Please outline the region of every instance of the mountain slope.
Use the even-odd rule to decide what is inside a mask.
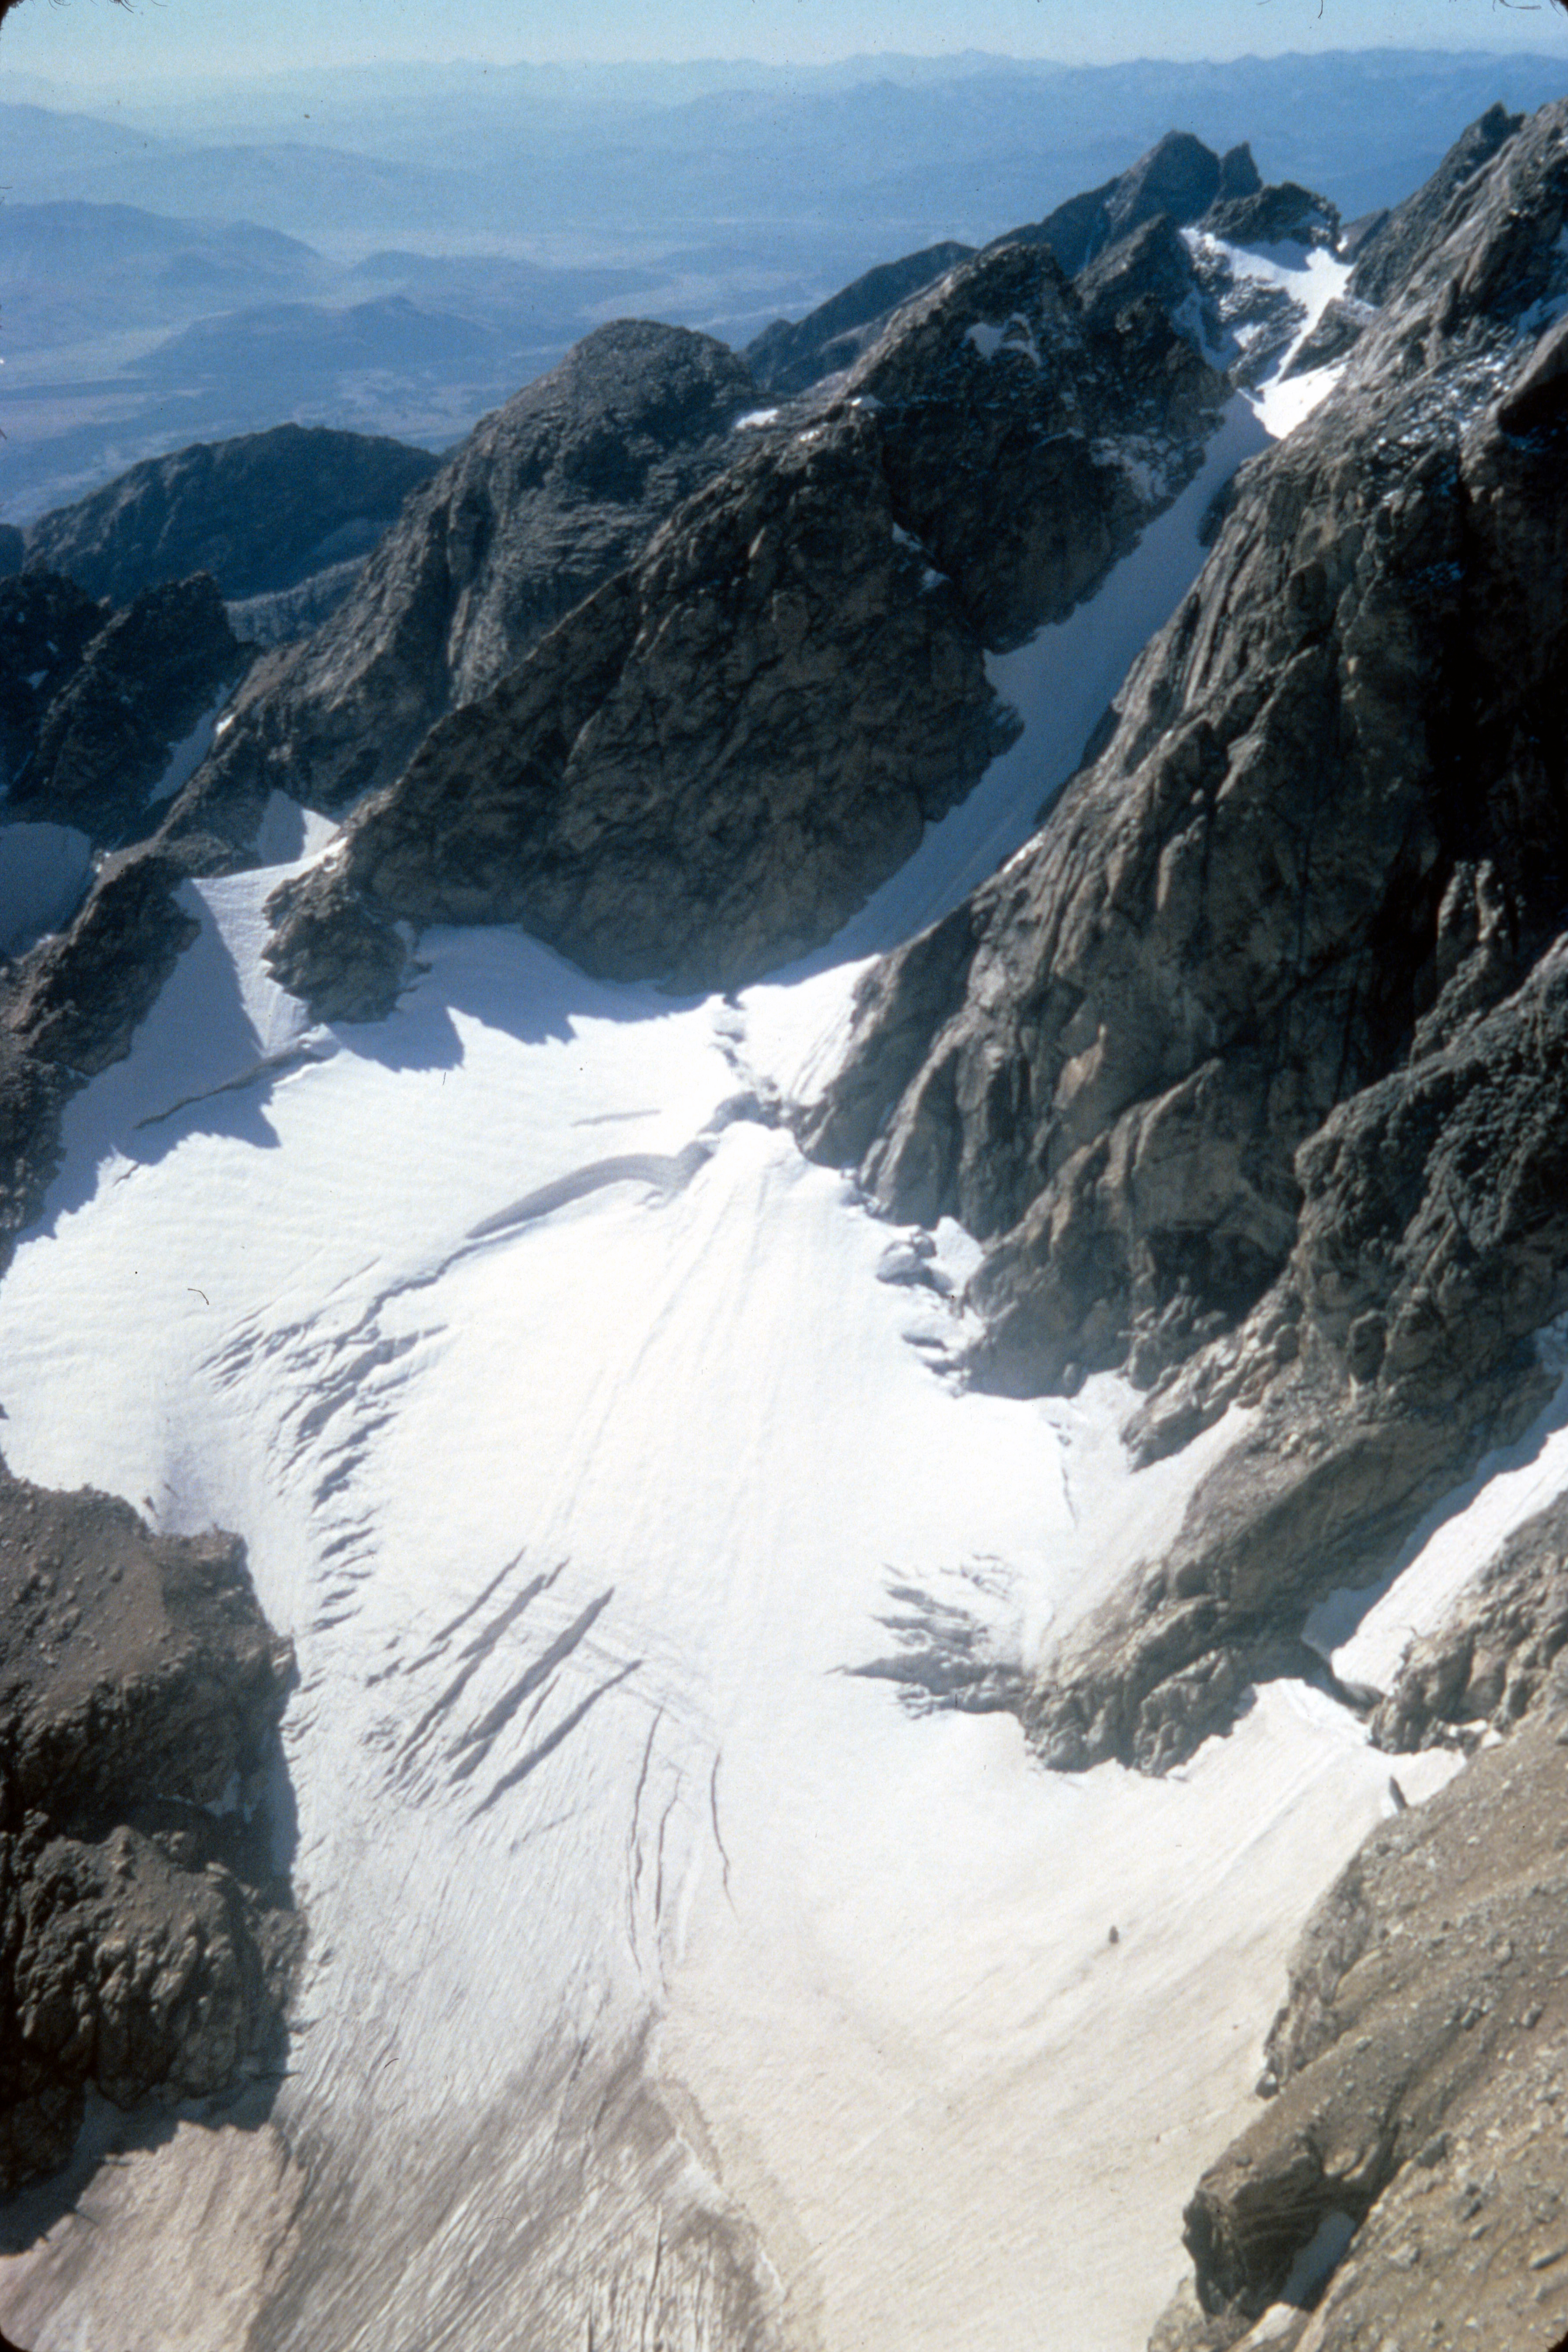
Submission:
[[[900,309],[834,397],[739,427],[752,393],[721,348],[667,329],[611,330],[419,489],[344,614],[259,674],[153,840],[106,864],[68,927],[0,974],[5,1092],[33,1121],[26,1226],[0,1295],[7,1457],[20,1478],[133,1497],[154,1545],[224,1526],[243,1533],[260,1604],[298,1649],[276,1822],[310,1928],[285,2078],[236,2117],[100,2118],[70,2175],[32,2192],[0,2264],[0,2324],[40,2352],[108,2340],[132,2307],[171,2352],[524,2342],[545,2352],[952,2352],[1216,2344],[1441,2320],[1397,2260],[1424,2178],[1444,2184],[1429,2275],[1464,2285],[1489,2199],[1512,2249],[1567,2185],[1539,2139],[1524,2200],[1468,2187],[1473,2146],[1545,2082],[1558,2011],[1449,2012],[1556,1957],[1512,1865],[1556,1833],[1550,1662],[1562,1628],[1555,1485],[1568,1484],[1561,1349],[1539,1330],[1563,1283],[1559,475],[1568,122],[1525,125],[1459,185],[1418,267],[1348,360],[1289,373],[1349,272],[1299,190],[1183,233],[1149,223],[1077,289],[1040,243],[975,257]],[[534,537],[587,528],[583,590],[541,634]],[[1521,1746],[1469,1780],[1453,1714],[1527,1715]],[[1271,1990],[1299,1951],[1267,2117],[1251,2096]],[[730,984],[688,997],[569,963],[513,916],[602,967]],[[1196,2284],[1165,2323],[1186,2201]],[[1375,1934],[1394,1916],[1420,1948],[1406,1973]],[[1451,2114],[1460,2173],[1419,2127]],[[1384,1594],[1327,1592],[1382,1563]]]

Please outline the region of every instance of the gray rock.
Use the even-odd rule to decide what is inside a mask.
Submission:
[[[1447,154],[1434,175],[1412,196],[1379,219],[1359,243],[1353,256],[1355,266],[1346,291],[1353,299],[1378,306],[1395,295],[1447,230],[1458,199],[1463,203],[1463,193],[1523,125],[1524,119],[1496,104],[1468,129]]]
[[[26,533],[28,566],[67,573],[94,596],[126,604],[146,589],[200,572],[211,572],[226,598],[248,597],[284,589],[339,560],[368,551],[396,515],[409,491],[437,471],[440,461],[429,453],[384,437],[290,424],[211,445],[199,443],[139,465],[79,501],[45,515]]]
[[[13,1478],[0,1464],[0,2196],[68,2157],[89,2084],[125,2107],[149,2097],[214,2097],[276,2063],[300,1928],[266,1853],[268,1822],[257,1807],[293,1670],[292,1651],[266,1627],[234,1538],[156,1538],[123,1502],[89,1491],[62,1496]],[[239,1808],[220,1818],[206,1810],[237,1792]]]
[[[51,704],[75,677],[89,643],[101,633],[110,611],[69,579],[51,573],[33,572],[0,583],[0,783],[7,798],[25,783],[37,752],[40,728]]]
[[[341,605],[306,644],[249,682],[214,767],[249,766],[259,756],[268,782],[315,807],[335,809],[397,775],[437,719],[487,694],[569,611],[638,553],[668,512],[734,456],[728,427],[757,393],[745,365],[713,338],[639,320],[606,325],[481,424],[452,459],[416,492]]]
[[[896,537],[877,421],[862,409],[816,427],[782,453],[759,448],[679,511],[637,566],[592,596],[489,696],[442,722],[397,783],[354,812],[338,860],[278,894],[272,969],[320,1009],[384,1011],[400,956],[381,963],[387,987],[365,999],[363,982],[379,970],[372,922],[456,920],[517,920],[590,968],[616,977],[659,976],[677,985],[729,985],[827,936],[916,845],[922,825],[969,788],[1012,729],[986,681],[980,650],[946,584],[930,583],[923,553]]]
[[[898,307],[973,254],[973,247],[949,240],[869,270],[797,321],[776,320],[746,347],[742,355],[759,389],[785,396],[807,390],[825,377],[853,365]]]
[[[1355,2232],[1316,2300],[1316,2316],[1300,2339],[1315,2352],[1355,2352],[1371,2344],[1549,2344],[1568,2326],[1568,2156],[1561,2109],[1568,2089],[1568,1906],[1561,1827],[1568,1785],[1568,1760],[1554,1727],[1542,1720],[1479,1759],[1424,1807],[1404,1811],[1376,1830],[1313,1913],[1292,1960],[1288,2000],[1268,2038],[1264,2083],[1270,2103],[1201,2180],[1185,2217],[1201,2305],[1240,2335],[1288,2287],[1305,2251],[1336,2215],[1335,2244]]]
[[[1076,289],[1087,323],[1092,331],[1110,325],[1118,313],[1141,297],[1152,297],[1173,320],[1191,334],[1196,325],[1201,292],[1191,253],[1168,215],[1160,213],[1100,254],[1078,276]]]
[[[1063,1643],[1044,1683],[1020,1703],[1035,1741],[1052,1762],[1079,1767],[1111,1756],[1164,1769],[1228,1722],[1249,1684],[1279,1668],[1268,1652],[1298,1632],[1311,1603],[1338,1586],[1364,1587],[1390,1569],[1416,1521],[1491,1445],[1517,1436],[1552,1386],[1528,1342],[1568,1298],[1568,944],[1552,949],[1514,997],[1452,1041],[1340,1106],[1296,1160],[1303,1194],[1299,1236],[1285,1276],[1234,1339],[1218,1342],[1155,1391],[1126,1433],[1136,1460],[1171,1452],[1237,1401],[1258,1409],[1255,1426],[1197,1486],[1171,1548]],[[1420,1660],[1383,1717],[1385,1737],[1425,1728],[1444,1702],[1463,1696],[1474,1664],[1496,1682],[1492,1704],[1511,1713],[1536,1695],[1558,1633],[1550,1552],[1533,1575],[1519,1554],[1508,1559],[1500,1586]],[[1529,1641],[1515,1678],[1485,1644],[1511,1633]]]
[[[1336,297],[1326,304],[1316,324],[1292,352],[1283,371],[1285,377],[1296,376],[1330,364],[1344,357],[1358,343],[1377,313],[1368,305]]]
[[[1258,178],[1249,148],[1235,149],[1223,160],[1190,133],[1172,131],[1126,172],[1100,186],[1068,200],[1039,222],[1007,232],[992,245],[1025,243],[1048,247],[1068,274],[1076,275],[1106,248],[1159,213],[1180,226],[1198,220],[1222,194],[1244,196]]]
[[[1242,479],[1203,578],[1128,678],[1110,748],[1065,792],[1036,842],[944,931],[945,998],[931,989],[931,951],[916,942],[865,984],[845,1066],[805,1123],[808,1146],[832,1160],[861,1160],[864,1181],[888,1207],[924,1223],[952,1213],[993,1245],[974,1289],[992,1326],[981,1375],[1008,1388],[1050,1386],[1068,1366],[1111,1367],[1174,1311],[1193,1346],[1252,1307],[1289,1255],[1300,1198],[1294,1153],[1336,1104],[1398,1063],[1421,1023],[1474,1017],[1520,981],[1568,892],[1543,749],[1559,735],[1559,690],[1551,656],[1561,600],[1562,453],[1553,435],[1511,436],[1487,394],[1528,364],[1511,321],[1557,283],[1564,176],[1550,110],[1472,185],[1473,205],[1443,260],[1371,335],[1326,405]],[[919,995],[929,1044],[912,1070],[911,1001]]]
[[[145,590],[89,639],[72,675],[49,698],[40,715],[30,755],[13,777],[8,805],[16,815],[74,825],[100,845],[113,847],[146,835],[157,819],[148,803],[172,752],[244,667],[246,658],[228,624],[216,585],[207,574]]]
[[[1378,1744],[1397,1752],[1452,1742],[1462,1727],[1472,1742],[1482,1725],[1505,1734],[1553,1694],[1556,1664],[1568,1643],[1568,1498],[1558,1496],[1512,1534],[1458,1597],[1439,1629],[1414,1640],[1392,1691],[1372,1715],[1372,1735]]]
[[[995,649],[1017,644],[1082,600],[1196,467],[1204,440],[1223,403],[1224,386],[1149,295],[1089,320],[1047,248],[1016,246],[989,250],[906,306],[846,381],[846,396],[876,402],[896,516],[952,583],[982,640]]]
[[[1342,226],[1338,210],[1329,200],[1291,181],[1258,188],[1247,195],[1221,196],[1205,213],[1200,224],[1205,233],[1233,245],[1248,246],[1294,243],[1308,247],[1337,247]]]
[[[435,728],[402,777],[354,811],[334,865],[279,894],[271,968],[318,1007],[359,1018],[387,1009],[401,961],[391,923],[515,919],[594,971],[693,987],[733,986],[828,938],[917,845],[922,827],[969,790],[1015,728],[985,681],[982,647],[1012,645],[1072,608],[1195,467],[1224,388],[1149,297],[1133,301],[1093,332],[1048,252],[1010,247],[966,264],[899,312],[817,421],[755,446],[676,511],[639,561],[578,607],[500,684]]]
[[[188,870],[182,862],[155,850],[132,851],[105,866],[68,928],[47,939],[0,977],[0,1272],[8,1264],[17,1234],[39,1211],[58,1164],[59,1118],[67,1099],[87,1078],[121,1056],[198,925],[174,895]]]

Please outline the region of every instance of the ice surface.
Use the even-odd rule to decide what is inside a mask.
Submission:
[[[1178,2207],[1206,2147],[1243,2109],[1289,1936],[1314,1886],[1386,1803],[1386,1769],[1351,1721],[1308,1691],[1277,1686],[1237,1733],[1167,1783],[1039,1772],[1011,1718],[913,1715],[858,1667],[881,1652],[891,1580],[977,1612],[1002,1648],[1030,1654],[1178,1508],[1202,1453],[1131,1479],[1113,1432],[1126,1398],[1107,1381],[1070,1405],[971,1395],[945,1372],[963,1310],[875,1277],[890,1234],[782,1129],[722,1111],[742,1084],[784,1074],[800,1039],[768,1004],[683,1003],[592,983],[514,932],[427,934],[421,981],[386,1024],[313,1030],[258,964],[270,871],[189,887],[204,929],[123,1062],[76,1097],[49,1209],[0,1291],[7,1455],[24,1475],[123,1492],[165,1528],[242,1528],[265,1607],[298,1641],[302,1679],[286,1728],[313,1960],[277,2123],[358,2218],[320,2218],[345,2285],[319,2288],[285,2341],[346,2347],[384,2340],[390,2298],[572,2341],[565,2319],[539,2315],[507,2219],[553,2175],[523,2132],[500,2154],[487,2118],[562,2042],[620,2051],[658,2029],[651,2067],[706,2162],[759,2226],[802,2339],[839,2346],[1135,2345],[1178,2268]],[[86,2343],[124,2311],[132,2273],[149,2343],[232,2344],[236,2294],[269,2308],[255,2233],[277,2227],[282,2192],[258,2143],[207,2132],[100,2175],[86,2210],[0,2273],[0,2312],[41,2352]],[[184,2298],[208,2198],[245,2206],[219,2317]],[[854,967],[805,983],[816,1022]]]

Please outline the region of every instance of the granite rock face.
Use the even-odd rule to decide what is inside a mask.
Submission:
[[[279,893],[272,970],[321,1010],[353,1018],[343,972],[378,978],[364,1011],[383,1009],[400,958],[375,960],[389,920],[516,920],[592,969],[616,977],[660,976],[678,985],[730,984],[829,934],[916,845],[923,824],[970,787],[1010,731],[951,587],[928,583],[922,553],[897,539],[874,424],[851,413],[783,456],[759,449],[679,510],[635,569],[605,585],[488,697],[442,722],[396,784],[362,805],[348,824],[340,857]]]
[[[1395,295],[1442,231],[1447,218],[1473,180],[1522,128],[1524,119],[1495,104],[1459,137],[1428,183],[1388,214],[1359,247],[1347,291],[1352,299],[1378,306]]]
[[[988,1322],[973,1375],[1010,1392],[1074,1386],[1086,1370],[1123,1366],[1152,1394],[1128,1432],[1137,1459],[1171,1452],[1239,1402],[1255,1423],[1197,1489],[1173,1545],[1064,1645],[1019,1709],[1051,1761],[1079,1766],[1113,1755],[1162,1769],[1226,1723],[1260,1673],[1279,1671],[1314,1598],[1386,1567],[1421,1511],[1534,1411],[1543,1389],[1530,1336],[1568,1302],[1561,1070],[1568,1003],[1558,928],[1568,892],[1561,660],[1568,481],[1558,330],[1531,327],[1568,286],[1559,239],[1568,194],[1568,113],[1551,109],[1500,152],[1317,415],[1244,475],[1204,577],[1129,679],[1110,746],[1067,791],[1034,845],[942,926],[868,974],[846,1063],[805,1124],[812,1150],[849,1164],[895,1213],[926,1224],[952,1213],[990,1244],[970,1294]]]
[[[285,2000],[300,1937],[286,1885],[268,1854],[263,1790],[292,1672],[292,1654],[262,1620],[234,1538],[155,1538],[128,1505],[89,1491],[60,1496],[16,1479],[0,1470],[0,2195],[67,2159],[90,2084],[117,2104],[219,2096],[278,2063]]]
[[[1177,227],[1196,222],[1216,203],[1250,196],[1262,185],[1250,149],[1243,144],[1221,157],[1190,133],[1171,131],[1126,172],[1100,186],[1069,199],[1037,224],[1024,226],[992,242],[995,245],[1023,242],[1047,246],[1069,275],[1076,275],[1104,250],[1157,215],[1165,215]]]
[[[973,254],[973,247],[949,240],[867,272],[797,321],[776,320],[748,346],[742,355],[760,390],[784,396],[806,391],[824,378],[853,365],[898,307]]]
[[[1479,1575],[1464,1588],[1441,1626],[1412,1642],[1394,1686],[1372,1715],[1373,1738],[1391,1751],[1405,1752],[1434,1745],[1471,1744],[1488,1729],[1505,1736],[1542,1703],[1554,1685],[1557,1663],[1568,1641],[1568,1497],[1559,1496],[1510,1535]]]
[[[1510,416],[1542,362],[1514,321],[1555,288],[1565,172],[1550,113],[1479,188],[1477,211],[1359,352],[1338,393],[1285,443],[1245,472],[1205,575],[1130,677],[1110,748],[1066,791],[1033,846],[945,927],[946,998],[931,1002],[931,946],[919,940],[868,976],[847,1065],[808,1124],[813,1150],[863,1168],[879,1198],[921,1223],[951,1211],[993,1244],[976,1290],[993,1322],[985,1371],[1002,1385],[1036,1387],[1125,1360],[1139,1337],[1174,1311],[1195,1339],[1247,1312],[1282,1267],[1295,1239],[1301,1189],[1294,1154],[1336,1106],[1458,1014],[1483,1012],[1519,982],[1550,938],[1565,877],[1557,755],[1564,447],[1553,430],[1512,431]],[[1465,399],[1477,379],[1501,397]]]
[[[229,625],[216,585],[205,573],[142,592],[126,609],[112,615],[83,648],[79,667],[47,701],[40,716],[31,755],[13,780],[7,805],[16,815],[71,824],[109,848],[143,836],[156,821],[148,803],[167,765],[170,755],[244,668],[245,656]],[[18,586],[47,575],[27,573]]]
[[[672,515],[638,561],[579,606],[500,684],[440,723],[397,781],[352,814],[337,859],[279,895],[272,969],[319,1009],[384,1011],[400,958],[386,942],[394,922],[516,919],[597,973],[694,986],[731,986],[826,939],[914,849],[923,826],[969,790],[1014,727],[986,683],[983,656],[1069,612],[1194,469],[1224,390],[1151,297],[1133,300],[1092,329],[1049,252],[1015,247],[968,262],[900,310],[816,419],[753,446]]]
[[[743,362],[710,337],[632,320],[604,327],[479,425],[454,457],[416,491],[346,598],[313,636],[256,676],[238,703],[219,763],[261,763],[268,782],[314,807],[334,810],[397,775],[437,719],[487,694],[564,615],[638,553],[668,512],[733,456],[729,427],[757,394]]]
[[[1377,2344],[1552,2346],[1568,2325],[1568,2150],[1561,2112],[1568,2092],[1567,1915],[1563,1825],[1568,1774],[1561,1717],[1544,1714],[1418,1809],[1400,1811],[1373,1832],[1312,1914],[1292,1960],[1288,1998],[1268,2035],[1262,2084],[1268,2104],[1199,2183],[1185,2216],[1197,2289],[1153,2343],[1218,2347],[1279,2341],[1305,2352],[1358,2352]]]
[[[124,605],[149,588],[203,571],[212,574],[225,598],[243,598],[281,590],[337,562],[365,554],[396,516],[408,493],[437,470],[439,461],[429,453],[384,437],[289,424],[219,443],[196,445],[140,464],[87,498],[43,516],[26,533],[27,566],[67,574],[94,596]]]
[[[123,1055],[184,950],[198,933],[196,918],[177,896],[189,870],[184,861],[150,847],[106,863],[71,923],[0,974],[0,1271],[8,1264],[16,1235],[39,1212],[58,1164],[59,1117],[66,1100],[89,1077]]]

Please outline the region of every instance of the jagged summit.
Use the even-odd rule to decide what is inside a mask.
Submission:
[[[1126,172],[1100,187],[1068,200],[1040,221],[1007,232],[993,243],[1032,243],[1048,246],[1069,276],[1077,274],[1111,246],[1161,213],[1180,227],[1196,222],[1215,205],[1255,196],[1263,184],[1249,146],[1242,144],[1220,157],[1190,132],[1171,131]]]
[[[343,604],[309,642],[272,662],[237,709],[229,759],[259,757],[269,780],[313,806],[334,807],[395,774],[438,718],[486,691],[560,620],[640,548],[665,513],[726,460],[728,429],[756,392],[744,363],[710,336],[633,320],[606,325],[478,426],[458,453],[414,497]]]
[[[1220,383],[1152,300],[1139,299],[1090,324],[1048,248],[1011,246],[965,263],[899,310],[819,419],[740,457],[672,515],[641,558],[562,623],[520,666],[433,732],[402,777],[353,813],[334,866],[284,894],[273,969],[292,987],[336,1012],[381,1010],[400,967],[394,921],[517,919],[596,972],[730,986],[822,942],[907,858],[928,824],[966,793],[1013,729],[984,680],[983,652],[1015,646],[1074,608],[1191,474],[1224,394]],[[269,732],[289,724],[288,688],[240,722]]]
[[[896,308],[973,254],[973,247],[948,240],[867,272],[797,321],[776,320],[746,347],[743,356],[759,387],[782,395],[805,391],[826,376],[852,365]]]

